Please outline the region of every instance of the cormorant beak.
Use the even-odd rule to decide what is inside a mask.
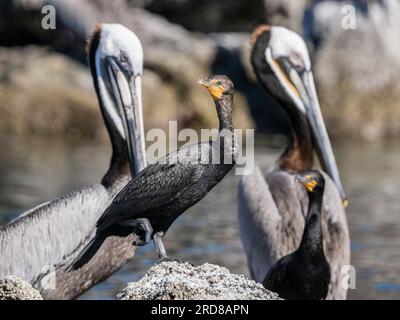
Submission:
[[[205,87],[209,92],[212,97],[215,101],[220,99],[223,94],[223,88],[214,84],[212,80],[201,78],[199,78],[198,83],[199,84]]]
[[[198,84],[203,86],[207,88],[209,88],[211,85],[210,81],[207,79],[203,78],[199,78],[198,83]]]
[[[294,85],[299,93],[304,105],[306,113],[311,129],[316,150],[323,168],[333,180],[337,187],[345,208],[349,204],[341,182],[338,169],[334,155],[324,122],[321,111],[311,70],[298,73],[295,69],[291,69],[289,73],[290,80]]]
[[[115,99],[116,104],[123,123],[125,135],[127,140],[128,150],[132,176],[134,176],[146,167],[145,146],[142,108],[141,85],[141,76],[133,74],[133,70],[123,66],[115,57],[106,57],[106,68],[111,84],[111,90]]]
[[[302,184],[309,192],[313,192],[318,183],[317,182],[317,181],[308,176],[305,177],[300,175],[296,175],[294,180]]]

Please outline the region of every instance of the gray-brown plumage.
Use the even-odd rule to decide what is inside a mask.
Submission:
[[[133,237],[121,238],[111,237],[105,242],[96,259],[77,272],[67,274],[64,270],[91,238],[97,221],[117,193],[124,187],[131,177],[131,171],[135,174],[145,166],[145,160],[143,156],[143,128],[141,124],[141,99],[137,84],[142,73],[142,49],[139,41],[134,34],[121,25],[102,24],[98,26],[90,42],[89,51],[89,61],[96,91],[104,120],[112,142],[112,156],[109,169],[99,184],[88,186],[52,201],[47,202],[26,212],[10,223],[0,227],[0,278],[10,275],[16,275],[30,282],[48,299],[70,299],[76,297],[120,268],[133,256],[135,247],[132,245]],[[122,106],[121,91],[125,89],[124,82],[133,84],[129,94],[132,100],[132,106]],[[119,77],[118,81],[112,84],[111,80]],[[137,102],[136,111],[131,109]],[[132,117],[126,117],[131,111]],[[123,72],[123,77],[117,76]]]
[[[314,150],[317,154],[324,170],[325,186],[322,216],[323,243],[326,256],[331,267],[331,283],[327,299],[346,299],[347,289],[341,286],[343,267],[350,264],[350,242],[346,215],[343,206],[347,201],[345,196],[332,150],[322,117],[314,85],[311,69],[311,64],[304,41],[296,34],[282,27],[273,27],[264,25],[256,29],[253,35],[253,45],[251,57],[253,68],[259,82],[284,110],[288,116],[292,132],[288,146],[273,166],[263,173],[257,166],[252,173],[242,178],[238,190],[238,211],[241,237],[251,274],[256,281],[261,282],[275,261],[294,251],[298,247],[304,228],[304,223],[307,212],[308,198],[302,187],[294,183],[293,177],[296,173],[314,168]]]
[[[113,202],[97,222],[96,235],[89,244],[75,260],[71,267],[72,271],[82,267],[92,259],[105,240],[110,236],[124,236],[133,232],[140,236],[142,245],[146,244],[153,239],[160,258],[166,258],[166,252],[162,242],[162,238],[176,219],[189,208],[202,199],[215,185],[221,181],[234,165],[234,160],[237,149],[235,136],[232,124],[232,113],[233,85],[229,78],[222,76],[214,76],[209,79],[200,81],[209,91],[214,100],[219,120],[219,140],[202,142],[181,148],[155,163],[148,166],[131,180],[123,190],[116,197]]]

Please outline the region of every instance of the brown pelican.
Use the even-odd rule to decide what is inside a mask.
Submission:
[[[162,239],[169,228],[176,219],[189,208],[199,201],[217,184],[221,181],[234,165],[234,158],[237,151],[237,147],[232,124],[232,115],[233,85],[229,78],[222,76],[213,76],[206,80],[200,78],[199,83],[206,87],[214,100],[219,120],[219,138],[216,142],[210,141],[202,142],[181,148],[155,163],[148,166],[130,181],[116,197],[97,223],[95,236],[74,262],[70,269],[75,270],[80,268],[90,261],[107,237],[114,235],[124,237],[129,233],[133,232],[140,237],[141,245],[147,244],[153,238],[159,258],[167,258]]]
[[[135,175],[146,166],[143,127],[142,120],[141,77],[143,69],[143,53],[141,44],[136,35],[120,24],[100,24],[96,29],[89,43],[88,58],[92,76],[102,113],[112,144],[112,155],[110,165],[100,184],[88,186],[30,210],[8,224],[0,228],[0,276],[17,275],[30,282],[39,289],[46,298],[69,299],[77,296],[118,269],[132,257],[134,250],[130,239],[109,238],[94,261],[78,272],[68,274],[62,270],[74,259],[90,238],[96,222],[115,196],[131,178],[131,170]]]
[[[321,112],[311,70],[311,63],[305,43],[299,35],[283,27],[262,25],[253,32],[253,46],[251,56],[252,65],[259,82],[265,89],[287,113],[292,132],[289,144],[274,166],[263,175],[257,166],[251,174],[242,177],[238,191],[238,211],[241,236],[251,274],[256,281],[261,282],[272,264],[282,257],[294,251],[299,245],[304,227],[308,199],[303,189],[293,182],[293,174],[313,168],[313,151],[316,150],[322,166],[325,171],[325,191],[323,203],[322,223],[325,252],[331,267],[331,284],[328,298],[346,299],[347,290],[341,284],[343,266],[350,264],[350,243],[346,215],[344,209],[347,202]]]
[[[321,213],[325,182],[323,175],[317,170],[306,171],[295,177],[296,180],[302,183],[307,191],[309,202],[307,215],[305,221],[305,226],[299,247],[292,253],[281,258],[272,266],[263,282],[264,287],[269,290],[278,293],[280,297],[285,299],[318,300],[325,299],[328,293],[330,281],[330,267],[324,253],[321,220]]]

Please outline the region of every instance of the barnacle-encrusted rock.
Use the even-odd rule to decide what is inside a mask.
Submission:
[[[11,276],[0,280],[0,300],[43,300],[43,299],[38,290],[34,289],[29,283],[15,276]]]
[[[144,277],[138,281],[129,283],[117,296],[118,299],[125,300],[275,300],[279,299],[277,295],[267,290],[260,284],[248,279],[244,276],[230,273],[228,269],[212,264],[206,263],[199,266],[195,266],[187,262],[169,261],[165,261],[157,264],[150,268]]]

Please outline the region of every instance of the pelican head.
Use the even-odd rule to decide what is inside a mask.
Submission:
[[[331,145],[323,119],[314,82],[310,59],[306,45],[302,38],[298,34],[283,27],[275,26],[262,25],[255,30],[252,37],[253,46],[252,55],[252,62],[253,68],[259,80],[265,88],[277,102],[284,106],[289,106],[296,110],[289,110],[304,114],[308,121],[313,138],[314,144],[322,166],[335,183],[337,187],[344,204],[347,204],[347,199],[340,178],[339,173]]]
[[[89,43],[89,62],[102,111],[112,140],[123,139],[127,145],[132,175],[138,174],[146,165],[142,105],[141,80],[143,69],[143,49],[140,41],[134,33],[122,25],[116,24],[98,24]]]

